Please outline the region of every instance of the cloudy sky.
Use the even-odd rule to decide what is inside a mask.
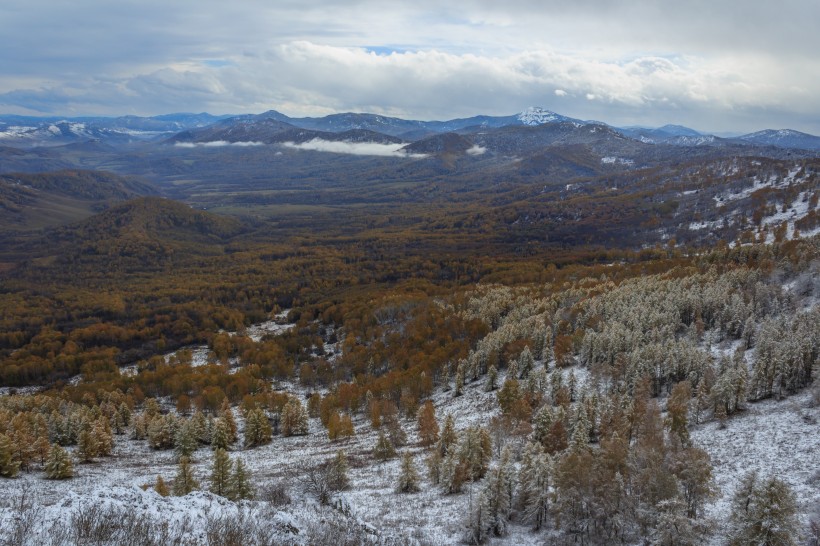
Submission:
[[[172,112],[253,113],[274,109],[295,117],[359,110],[416,119],[446,119],[480,114],[509,115],[534,104],[577,118],[594,119],[617,125],[679,123],[705,131],[736,132],[788,127],[820,135],[820,0],[416,0],[404,3],[379,0],[5,0],[0,5],[0,34],[4,48],[0,60],[0,113],[43,115],[153,115]]]

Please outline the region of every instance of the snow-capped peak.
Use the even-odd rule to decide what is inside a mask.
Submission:
[[[517,117],[523,124],[533,126],[558,121],[560,121],[563,117],[551,111],[538,107],[529,107],[519,114]]]

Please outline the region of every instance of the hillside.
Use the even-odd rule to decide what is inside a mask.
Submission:
[[[141,196],[158,194],[159,190],[151,184],[133,178],[121,177],[107,172],[80,170],[64,170],[55,172],[34,173],[13,173],[0,175],[0,210],[4,211],[0,219],[0,230],[18,230],[27,231],[67,224],[87,217],[115,203]]]

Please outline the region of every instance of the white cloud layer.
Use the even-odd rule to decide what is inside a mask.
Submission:
[[[219,113],[247,113],[274,109],[296,116],[360,110],[420,119],[443,119],[480,114],[507,115],[536,104],[571,116],[620,124],[680,123],[707,130],[745,130],[787,126],[820,134],[820,35],[815,28],[820,15],[818,0],[745,1],[741,7],[734,0],[692,0],[687,2],[626,0],[512,0],[502,3],[487,0],[421,1],[386,6],[373,0],[329,1],[200,0],[121,2],[94,0],[58,3],[47,0],[6,0],[0,7],[0,31],[6,45],[0,89],[0,112],[72,114],[153,114],[191,110]]]
[[[199,142],[195,143],[185,142],[179,142],[175,143],[175,146],[185,148],[210,147],[250,147],[263,146],[264,142],[256,142],[252,141],[244,142],[212,141],[207,142]]]
[[[369,142],[331,141],[316,138],[303,143],[286,142],[282,144],[285,147],[298,150],[326,152],[333,153],[355,155],[393,157],[410,158],[423,158],[427,156],[423,154],[410,154],[400,149],[406,145],[401,143],[395,144],[385,144]]]

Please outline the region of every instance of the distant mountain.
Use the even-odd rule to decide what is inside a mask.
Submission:
[[[105,209],[114,203],[148,195],[156,195],[160,192],[152,185],[134,178],[122,177],[106,172],[78,170],[63,170],[63,171],[32,174],[28,173],[15,173],[0,175],[0,230],[27,231],[67,224],[90,216]]]
[[[617,128],[616,130],[624,135],[646,143],[656,144],[661,143],[665,143],[681,145],[697,145],[693,143],[703,142],[696,139],[705,135],[693,129],[678,125],[666,125],[659,128],[631,127]],[[693,144],[687,144],[686,138],[690,138]],[[682,136],[685,140],[680,140]]]
[[[73,118],[16,116],[12,115],[0,116],[0,145],[25,146],[50,146],[94,140],[98,140],[111,143],[124,143],[154,139],[173,134],[188,128],[208,126],[228,116],[213,116],[206,113],[194,114],[180,113],[150,117],[126,116],[113,118],[103,117],[77,117]]]
[[[793,148],[807,150],[820,150],[820,137],[788,129],[782,130],[765,130],[741,136],[737,139],[758,145],[769,145],[787,148]]]
[[[489,128],[498,128],[512,125],[529,126],[567,122],[583,125],[587,122],[571,118],[537,107],[530,107],[518,114],[507,116],[488,116],[484,115],[441,121],[418,121],[365,113],[341,113],[318,118],[292,118],[273,110],[254,116],[238,116],[226,121],[233,123],[255,123],[265,120],[271,120],[287,124],[291,126],[309,130],[334,133],[340,133],[355,130],[366,130],[409,140],[419,140],[432,134],[465,131],[469,132]]]

